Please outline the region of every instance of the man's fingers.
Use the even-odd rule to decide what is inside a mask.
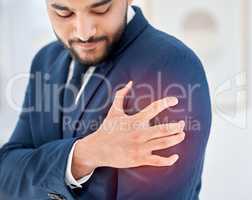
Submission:
[[[175,135],[170,136],[157,139],[153,140],[150,141],[145,144],[146,148],[150,151],[161,150],[169,148],[179,144],[180,143],[185,139],[185,134],[186,133],[182,132]]]
[[[177,123],[170,123],[159,125],[148,127],[138,130],[139,131],[134,134],[140,134],[139,139],[140,137],[143,141],[147,141],[163,137],[165,137],[176,134],[182,132],[183,132],[185,126],[185,122],[181,120]]]
[[[114,100],[112,106],[113,109],[117,111],[121,111],[119,112],[123,111],[123,107],[124,99],[125,97],[132,88],[133,83],[131,80],[125,87],[121,89],[116,92]]]
[[[171,166],[174,165],[179,158],[180,157],[176,154],[173,155],[169,157],[162,157],[157,155],[153,155],[149,156],[146,164],[147,165],[159,167]]]
[[[135,116],[136,118],[144,121],[148,121],[153,118],[161,112],[166,109],[170,107],[174,106],[178,104],[178,99],[175,97],[167,97],[162,99],[161,99],[154,102],[149,105],[139,112],[140,113],[135,114]]]

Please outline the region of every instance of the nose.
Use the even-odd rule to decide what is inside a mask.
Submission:
[[[96,27],[94,21],[86,16],[78,16],[76,19],[76,34],[75,36],[80,39],[84,41],[86,41],[92,37],[95,36],[96,32]]]

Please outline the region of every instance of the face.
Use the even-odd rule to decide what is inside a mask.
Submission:
[[[127,12],[128,6],[131,2],[131,0],[47,0],[47,7],[50,20],[54,31],[57,37],[71,53],[74,58],[80,60],[78,61],[86,65],[96,65],[104,61],[109,55],[115,45],[119,40],[126,26],[127,20]]]

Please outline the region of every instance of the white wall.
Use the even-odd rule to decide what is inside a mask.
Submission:
[[[12,96],[14,101],[11,100],[6,93],[6,89],[10,84],[12,79],[17,78],[23,74],[28,72],[30,67],[31,62],[34,55],[41,47],[53,39],[54,37],[50,29],[49,21],[48,20],[44,1],[28,1],[6,0],[0,0],[0,16],[1,14],[0,22],[1,26],[0,49],[0,63],[1,67],[0,82],[1,95],[0,100],[0,141],[6,141],[8,138],[15,125],[19,111],[14,108],[22,104],[24,92],[26,85],[27,78],[19,78],[18,81],[19,84],[15,84],[15,88],[13,88]]]

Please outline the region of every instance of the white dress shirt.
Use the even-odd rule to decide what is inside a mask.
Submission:
[[[65,174],[65,181],[68,186],[73,189],[76,188],[80,187],[81,189],[82,185],[80,184],[82,184],[89,180],[89,179],[92,175],[94,171],[92,172],[88,175],[78,180],[74,180],[76,179],[73,177],[71,169],[72,163],[73,154],[76,143],[75,142],[70,152],[68,159],[67,166]],[[76,105],[84,89],[95,70],[95,66],[92,67],[90,67],[85,74],[82,81],[82,86],[76,98],[75,103]],[[127,23],[128,23],[134,18],[135,14],[135,12],[131,6],[129,6],[128,13],[128,18]],[[72,61],[70,65],[70,70],[68,76],[68,82],[72,76],[73,72],[74,65],[74,61]]]

